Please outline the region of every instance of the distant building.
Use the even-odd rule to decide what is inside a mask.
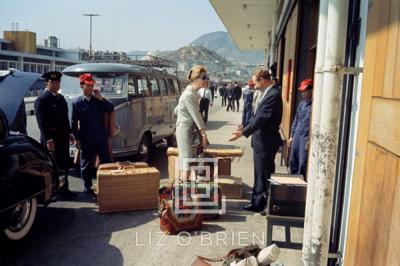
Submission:
[[[59,41],[57,37],[51,35],[44,43],[44,45],[38,45],[36,41],[36,33],[28,31],[22,31],[15,30],[11,31],[3,31],[3,39],[0,39],[0,70],[6,70],[10,68],[14,68],[26,72],[44,73],[50,71],[62,71],[65,67],[82,62],[87,57],[87,52],[81,49],[69,50],[59,48]]]

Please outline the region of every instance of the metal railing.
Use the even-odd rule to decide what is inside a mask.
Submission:
[[[96,54],[87,56],[87,62],[94,63],[116,63],[136,65],[148,67],[171,68],[177,69],[178,64],[174,61],[154,56],[150,55],[133,55],[109,54]]]

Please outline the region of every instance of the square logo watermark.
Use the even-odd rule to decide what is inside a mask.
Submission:
[[[175,176],[180,176],[180,171],[185,171],[190,172],[188,179],[175,183],[174,192],[174,209],[177,214],[220,214],[226,214],[226,197],[221,194],[218,181],[218,176],[214,176],[214,170],[218,164],[218,160],[214,158],[182,158],[175,161]]]

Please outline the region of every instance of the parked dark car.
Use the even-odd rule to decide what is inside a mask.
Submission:
[[[15,71],[7,74],[1,73],[0,78],[0,232],[4,233],[6,237],[12,240],[19,240],[26,236],[32,227],[36,215],[38,204],[49,204],[53,198],[53,194],[58,178],[58,173],[54,162],[48,152],[43,149],[42,145],[28,136],[18,133],[10,131],[9,126],[16,118],[16,114],[26,92],[33,83],[39,78],[38,74]]]

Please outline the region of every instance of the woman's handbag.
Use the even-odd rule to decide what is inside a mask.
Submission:
[[[190,194],[186,195],[186,199],[183,195],[175,195],[175,187],[180,185],[176,185],[174,181],[174,184],[161,187],[159,191],[160,197],[160,208],[159,212],[160,222],[160,229],[167,234],[176,234],[183,231],[189,231],[198,230],[201,228],[203,219],[202,215],[196,211],[196,207],[192,206],[188,206],[188,204],[184,204],[184,197],[187,201],[191,202],[194,200],[190,198]],[[184,211],[188,209],[189,213],[177,213],[177,208]],[[180,190],[184,193],[186,191]],[[190,183],[187,184],[190,186]]]

